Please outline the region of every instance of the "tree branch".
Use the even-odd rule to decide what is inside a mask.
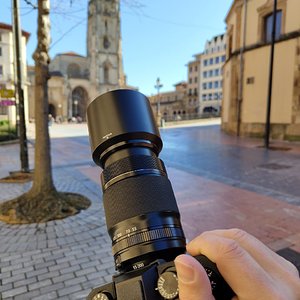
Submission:
[[[38,8],[36,4],[35,6],[30,0],[24,0],[26,4],[30,5],[32,8],[37,9]]]

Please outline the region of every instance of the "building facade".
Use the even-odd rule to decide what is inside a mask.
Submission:
[[[126,87],[125,78],[123,71],[121,45],[120,22],[120,5],[119,0],[90,0],[88,4],[87,52],[87,57],[71,52],[57,54],[50,63],[49,68],[51,77],[48,82],[49,106],[49,114],[59,121],[64,120],[71,120],[75,118],[85,121],[87,105],[98,95],[114,89]],[[29,76],[31,84],[30,91],[30,118],[34,120],[34,68],[29,68]]]
[[[265,133],[267,110],[270,62],[272,22],[274,17],[273,6],[273,0],[234,0],[226,19],[227,29],[227,44],[226,61],[223,71],[224,76],[223,93],[222,126],[223,130],[233,134],[262,137]],[[273,74],[270,125],[271,138],[277,139],[300,140],[300,20],[299,16],[300,4],[299,0],[278,0],[276,13],[275,48],[273,66]]]
[[[158,119],[158,115],[165,121],[169,121],[185,119],[189,118],[188,109],[186,100],[187,100],[187,82],[180,82],[174,85],[175,89],[174,91],[163,92],[153,96],[147,97],[149,98],[154,115]]]
[[[199,54],[194,55],[195,59],[188,63],[188,94],[190,106],[194,105],[195,112],[201,115],[207,113],[214,113],[219,114],[221,110],[222,104],[223,92],[222,94],[223,76],[222,68],[225,62],[226,40],[226,34],[222,34],[212,38],[212,39],[206,42],[204,52]]]
[[[16,108],[17,100],[15,96],[15,88],[16,76],[15,65],[14,44],[13,29],[11,25],[3,23],[0,23],[0,120],[8,120],[12,124],[16,124],[17,116],[17,112]],[[25,118],[28,119],[28,111],[27,78],[26,53],[26,45],[30,35],[28,32],[22,31],[21,38],[21,58],[22,66],[21,64],[22,79],[24,98],[24,102]]]
[[[194,55],[194,60],[187,63],[187,81],[176,84],[174,91],[164,92],[154,96],[149,97],[152,105],[153,111],[155,116],[160,115],[165,121],[193,119],[214,115],[215,116],[220,114],[222,103],[223,94],[222,90],[223,82],[223,75],[222,68],[225,62],[226,40],[226,35],[222,34],[214,37],[210,40],[206,42],[204,52],[199,54]]]
[[[187,98],[186,103],[187,101],[187,112],[191,115],[199,116],[201,112],[200,109],[199,86],[201,70],[201,55],[195,55],[195,60],[192,61],[187,64],[188,73],[187,76]]]
[[[222,34],[217,36],[206,42],[204,52],[201,56],[201,65],[200,82],[201,86],[199,87],[200,91],[200,102],[201,112],[220,112],[221,110],[223,94],[222,92],[223,80],[223,75],[222,68],[224,64],[225,60],[226,42],[226,34]]]

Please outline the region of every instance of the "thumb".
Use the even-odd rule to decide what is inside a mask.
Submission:
[[[179,288],[179,294],[180,300],[214,300],[212,293],[210,282],[206,273],[204,269],[198,261],[192,257],[187,255],[179,255],[175,260],[175,264],[177,272]]]

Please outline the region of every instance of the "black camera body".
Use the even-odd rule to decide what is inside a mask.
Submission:
[[[116,269],[119,273],[113,277],[112,283],[93,289],[87,299],[92,300],[135,300],[178,299],[178,284],[174,260],[179,254],[185,253],[186,242],[180,221],[180,216],[173,190],[163,162],[158,156],[162,148],[162,143],[149,101],[144,95],[136,91],[122,89],[109,92],[98,97],[89,104],[87,112],[88,124],[93,161],[103,168],[101,179],[103,194],[103,202],[108,232],[112,241],[112,250],[114,257]],[[222,277],[214,263],[204,256],[195,257],[205,269],[210,280],[213,293],[216,299],[230,299],[235,295]]]
[[[178,281],[175,267],[173,262],[155,261],[153,263],[140,269],[125,273],[113,276],[113,282],[94,289],[92,291],[88,296],[87,300],[116,300],[144,300],[167,299],[179,299]],[[217,269],[215,264],[209,261],[205,256],[202,255],[195,257],[202,265],[206,271],[211,284],[213,294],[215,298],[224,300],[233,298],[234,294]]]

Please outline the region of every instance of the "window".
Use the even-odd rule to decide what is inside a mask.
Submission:
[[[4,75],[3,74],[3,67],[4,66],[0,65],[0,76]]]
[[[104,36],[103,41],[103,45],[104,49],[108,49],[110,46],[110,42],[107,36]]]
[[[80,78],[80,67],[79,65],[75,63],[72,63],[68,65],[67,69],[67,73],[69,78]]]
[[[219,76],[219,69],[215,69],[214,74],[215,72],[215,76]]]
[[[202,95],[202,100],[205,101],[207,100],[207,95],[205,94]]]
[[[260,42],[269,42],[270,40],[272,28],[273,18],[274,1],[268,0],[264,4],[257,8],[258,16],[259,16],[258,21],[258,31],[259,35],[258,40]],[[276,22],[277,24],[275,30],[275,38],[278,39],[280,35],[285,33],[285,29],[287,16],[287,4],[288,0],[278,0],[277,6],[276,17]]]
[[[192,84],[192,78],[189,78],[189,83]]]
[[[207,78],[207,71],[204,71],[203,73],[203,77],[206,78]]]
[[[212,94],[210,92],[208,95],[208,100],[212,100]]]
[[[104,67],[103,73],[104,71],[104,83],[107,84],[109,83],[109,67],[110,66],[106,65]]]
[[[190,74],[192,71],[192,67],[190,67],[189,70]]]
[[[209,77],[212,77],[213,75],[213,70],[210,70],[209,73]]]
[[[219,97],[218,93],[214,93],[214,100],[218,100],[218,96]]]
[[[213,58],[210,58],[209,62],[211,66],[213,63]]]
[[[218,55],[215,59],[215,63],[218,64],[220,60]]]
[[[197,73],[198,70],[197,66],[196,65],[194,69]]]
[[[189,89],[189,96],[193,95],[192,94],[192,89]]]
[[[219,95],[219,99],[222,99],[222,92],[220,92]]]
[[[2,48],[0,46],[0,56],[2,56]]]
[[[267,42],[271,42],[272,37],[273,19],[273,13],[268,15],[264,18],[264,41]],[[280,36],[281,32],[282,10],[278,10],[276,13],[276,21],[275,36],[275,40],[278,40]]]
[[[194,94],[196,97],[198,93],[197,88],[194,88]]]
[[[208,64],[208,62],[206,58],[203,62],[204,66],[207,66]]]
[[[194,78],[194,83],[197,83],[197,77]]]
[[[224,54],[221,59],[222,62],[225,62],[226,56]]]
[[[212,89],[213,83],[211,82],[208,83],[208,88],[211,89]]]
[[[203,83],[202,87],[203,87],[204,90],[207,89],[207,83]]]
[[[249,84],[254,84],[254,77],[249,77],[246,79],[246,83]]]
[[[214,84],[214,88],[218,88],[219,86],[219,81],[215,81]]]

